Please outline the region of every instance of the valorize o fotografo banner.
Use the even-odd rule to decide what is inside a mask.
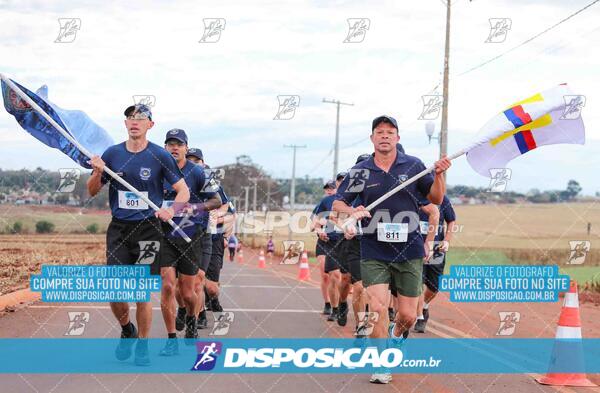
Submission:
[[[145,265],[42,265],[41,275],[30,275],[30,289],[34,292],[41,292],[42,301],[47,302],[150,302],[152,292],[160,292],[161,286],[161,280],[160,276],[150,274],[150,267]]]
[[[559,298],[559,293],[568,291],[570,283],[569,276],[559,274],[558,266],[493,265],[456,265],[450,267],[450,274],[441,276],[439,286],[440,291],[450,292],[450,300],[454,302],[556,302]]]

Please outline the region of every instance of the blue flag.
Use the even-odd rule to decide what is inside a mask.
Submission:
[[[50,102],[47,97],[49,89],[44,84],[35,94],[16,82],[12,81],[59,125],[84,147],[94,154],[101,155],[106,149],[115,143],[105,130],[91,120],[84,112],[77,110],[65,110]],[[80,165],[88,169],[92,167],[87,163],[89,159],[75,146],[66,138],[39,113],[34,109],[2,80],[2,94],[6,111],[13,115],[21,127],[37,139],[48,146],[58,149]]]

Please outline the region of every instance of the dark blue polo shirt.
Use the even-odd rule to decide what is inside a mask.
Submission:
[[[336,230],[333,222],[329,221],[329,218],[332,212],[332,207],[333,203],[336,199],[336,195],[325,196],[319,203],[312,212],[313,216],[319,216],[317,217],[328,219],[327,223],[323,228],[325,232],[329,238],[329,242],[333,244],[339,240],[342,236],[342,232]]]
[[[198,204],[215,195],[215,193],[208,193],[204,191],[206,183],[206,176],[203,168],[187,160],[181,171],[183,175],[190,192],[189,204]],[[206,229],[207,221],[206,212],[200,212],[194,215],[184,217],[179,215],[173,218],[174,222],[180,226],[189,237],[195,234],[197,227]],[[175,190],[166,181],[164,184],[164,201],[174,201],[176,194]],[[178,233],[172,231],[170,236],[180,237]]]
[[[136,153],[128,152],[125,142],[107,148],[101,156],[106,165],[139,191],[147,194],[148,198],[160,208],[163,201],[163,180],[172,185],[180,180],[183,176],[174,158],[162,147],[150,142],[144,150]],[[109,201],[113,218],[129,221],[138,221],[154,216],[154,210],[146,206],[145,202],[127,189],[117,181],[112,178],[104,171],[101,178],[102,185],[110,181],[109,194]]]
[[[445,194],[442,204],[437,206],[440,213],[439,221],[436,235],[434,241],[444,241],[445,237],[444,223],[448,223],[456,220],[456,215],[452,205],[450,201]],[[424,212],[421,209],[419,213],[421,221],[428,222],[428,215]],[[425,239],[426,233],[422,235]]]
[[[419,201],[428,194],[433,183],[433,174],[428,174],[391,196],[371,211],[372,219],[362,219],[363,235],[361,239],[361,259],[374,259],[387,262],[400,262],[424,257],[423,239],[420,233],[418,213],[419,209]],[[417,174],[426,168],[419,158],[403,154],[398,152],[396,160],[392,165],[388,174],[376,166],[372,157],[354,166],[338,188],[336,199],[344,202],[349,205],[359,196],[365,207],[393,188]],[[407,237],[405,242],[389,242],[379,241],[377,237],[377,222],[408,224]],[[370,172],[363,181],[355,176],[356,172],[366,169]]]

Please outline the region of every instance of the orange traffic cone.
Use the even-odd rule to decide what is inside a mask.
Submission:
[[[298,280],[302,281],[306,281],[310,280],[310,271],[308,263],[308,259],[306,251],[305,250],[302,254],[300,264],[298,276]]]
[[[576,364],[578,368],[583,369],[582,337],[577,288],[577,283],[571,279],[569,292],[565,294],[564,302],[559,319],[556,335],[556,339],[561,339],[564,341],[555,343],[551,362],[546,376],[535,379],[538,383],[547,385],[564,386],[592,387],[597,385],[588,380],[585,373],[563,373],[551,372],[557,362],[564,365],[568,364],[571,365]],[[566,342],[565,339],[571,339]],[[566,351],[570,353],[564,353]]]
[[[266,268],[266,266],[264,252],[263,250],[260,250],[258,261],[258,268]]]
[[[240,249],[238,252],[238,263],[243,263],[244,261],[243,252],[244,251]]]

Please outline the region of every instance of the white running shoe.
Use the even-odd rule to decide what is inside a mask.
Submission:
[[[373,374],[372,374],[369,382],[377,384],[387,384],[391,382],[392,381],[392,377],[391,373],[375,373]]]

